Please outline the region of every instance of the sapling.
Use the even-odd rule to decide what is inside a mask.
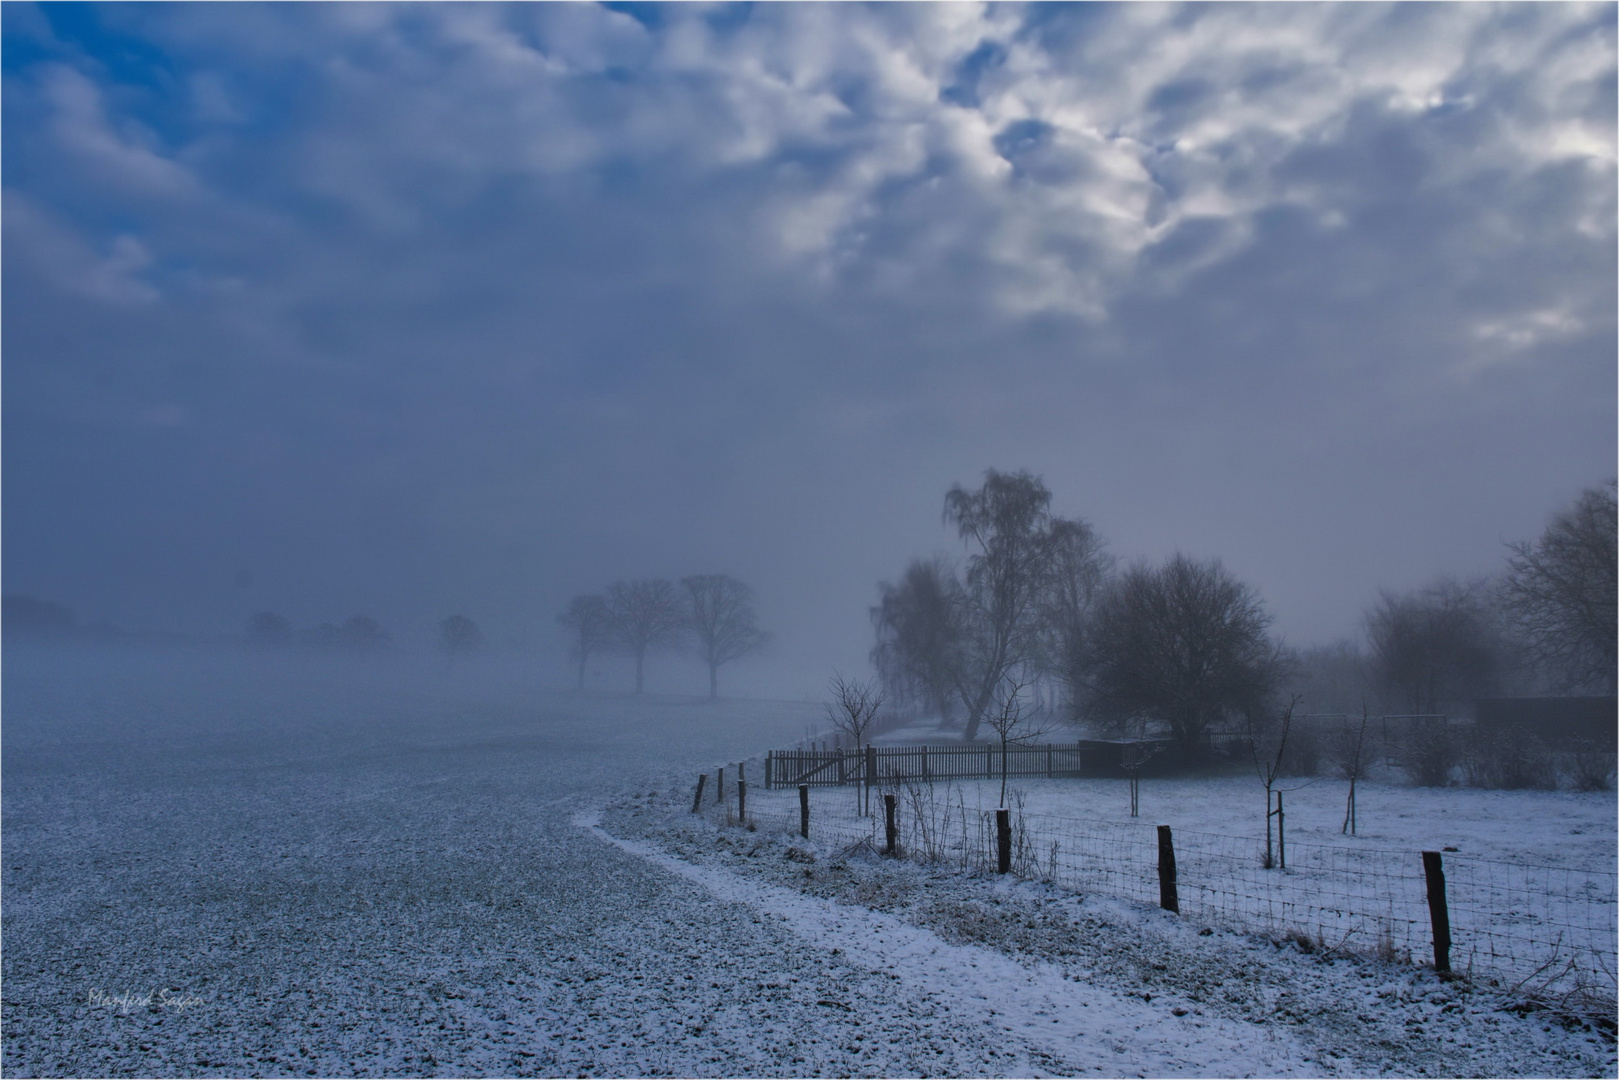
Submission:
[[[845,739],[854,743],[857,756],[861,754],[883,701],[883,695],[874,682],[849,679],[836,672],[828,684],[833,700],[825,705],[830,723]],[[865,804],[863,813],[869,813],[870,790],[875,778],[867,776],[865,786]],[[861,803],[857,789],[857,806]]]
[[[1295,709],[1301,699],[1301,695],[1293,695],[1276,725],[1263,733],[1255,728],[1255,713],[1250,713],[1247,718],[1250,747],[1257,773],[1265,788],[1266,800],[1265,824],[1266,828],[1264,865],[1267,870],[1276,866],[1271,825],[1274,784],[1280,773],[1287,740],[1291,730]],[[1261,757],[1261,742],[1266,742],[1264,758]]]

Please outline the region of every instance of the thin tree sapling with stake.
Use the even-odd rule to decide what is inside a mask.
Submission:
[[[854,743],[857,756],[861,755],[865,744],[883,701],[883,695],[875,682],[847,678],[840,673],[835,673],[829,682],[832,699],[825,707],[829,721],[844,739]],[[870,777],[866,787],[866,805],[863,813],[869,813]],[[857,788],[857,806],[861,804]]]

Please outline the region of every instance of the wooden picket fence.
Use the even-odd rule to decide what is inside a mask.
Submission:
[[[866,747],[860,751],[836,749],[802,749],[769,751],[765,761],[765,787],[832,786],[898,779],[993,778],[1001,775],[1003,763],[1009,776],[1071,777],[1081,775],[1081,743],[1013,745],[1004,750],[997,744],[928,746]]]

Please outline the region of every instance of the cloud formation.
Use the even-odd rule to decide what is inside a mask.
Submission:
[[[20,582],[128,618],[147,610],[186,625],[239,620],[243,605],[316,607],[329,595],[381,612],[407,577],[424,590],[397,618],[486,599],[515,634],[542,635],[549,607],[603,576],[723,569],[781,582],[782,613],[855,654],[872,583],[915,551],[947,546],[935,523],[942,489],[989,466],[1034,468],[1130,555],[1183,547],[1218,555],[1256,579],[1301,638],[1349,632],[1367,590],[1456,561],[1465,571],[1611,465],[1615,278],[1615,19],[1612,5],[439,5],[6,7],[5,168],[7,547]],[[242,563],[296,600],[172,584],[178,566],[222,578]],[[1345,543],[1343,534],[1369,518],[1405,542]],[[1319,585],[1320,560],[1358,552],[1342,585]],[[98,548],[77,529],[119,536]]]

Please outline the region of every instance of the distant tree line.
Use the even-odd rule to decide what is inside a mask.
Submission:
[[[739,580],[719,573],[684,577],[677,586],[666,579],[646,579],[616,582],[601,593],[576,595],[557,619],[570,632],[569,651],[577,666],[577,687],[583,689],[588,660],[596,654],[617,653],[634,657],[636,694],[643,693],[645,661],[650,650],[680,647],[694,653],[708,668],[710,698],[718,698],[718,668],[761,648],[772,636],[759,627],[751,588]]]
[[[393,639],[373,617],[356,614],[340,624],[325,622],[302,629],[295,629],[287,617],[275,611],[262,611],[249,618],[246,636],[249,643],[262,648],[277,649],[299,647],[369,653],[384,651],[391,647]],[[476,623],[464,614],[453,614],[439,621],[434,627],[436,644],[452,665],[456,659],[478,652],[485,646],[485,638]]]
[[[390,647],[392,638],[373,617],[356,614],[340,624],[324,622],[302,629],[295,629],[286,616],[273,611],[261,611],[249,618],[246,636],[249,643],[263,648],[280,648],[300,646],[316,649],[344,650],[363,653],[380,651]]]
[[[883,582],[871,613],[876,640],[871,656],[888,701],[932,715],[970,740],[1006,703],[1009,690],[1028,693],[1041,711],[1112,732],[1156,730],[1193,755],[1218,731],[1260,731],[1276,724],[1297,697],[1313,712],[1453,714],[1475,699],[1506,692],[1613,695],[1615,682],[1615,484],[1585,491],[1572,508],[1556,514],[1539,540],[1510,545],[1502,571],[1492,579],[1469,582],[1443,580],[1409,593],[1384,593],[1364,616],[1365,640],[1296,652],[1270,637],[1271,617],[1257,592],[1214,561],[1176,554],[1161,562],[1118,566],[1091,523],[1050,513],[1052,496],[1038,476],[989,470],[978,488],[951,487],[942,512],[966,548],[962,563],[942,556],[913,560],[894,583]]]

